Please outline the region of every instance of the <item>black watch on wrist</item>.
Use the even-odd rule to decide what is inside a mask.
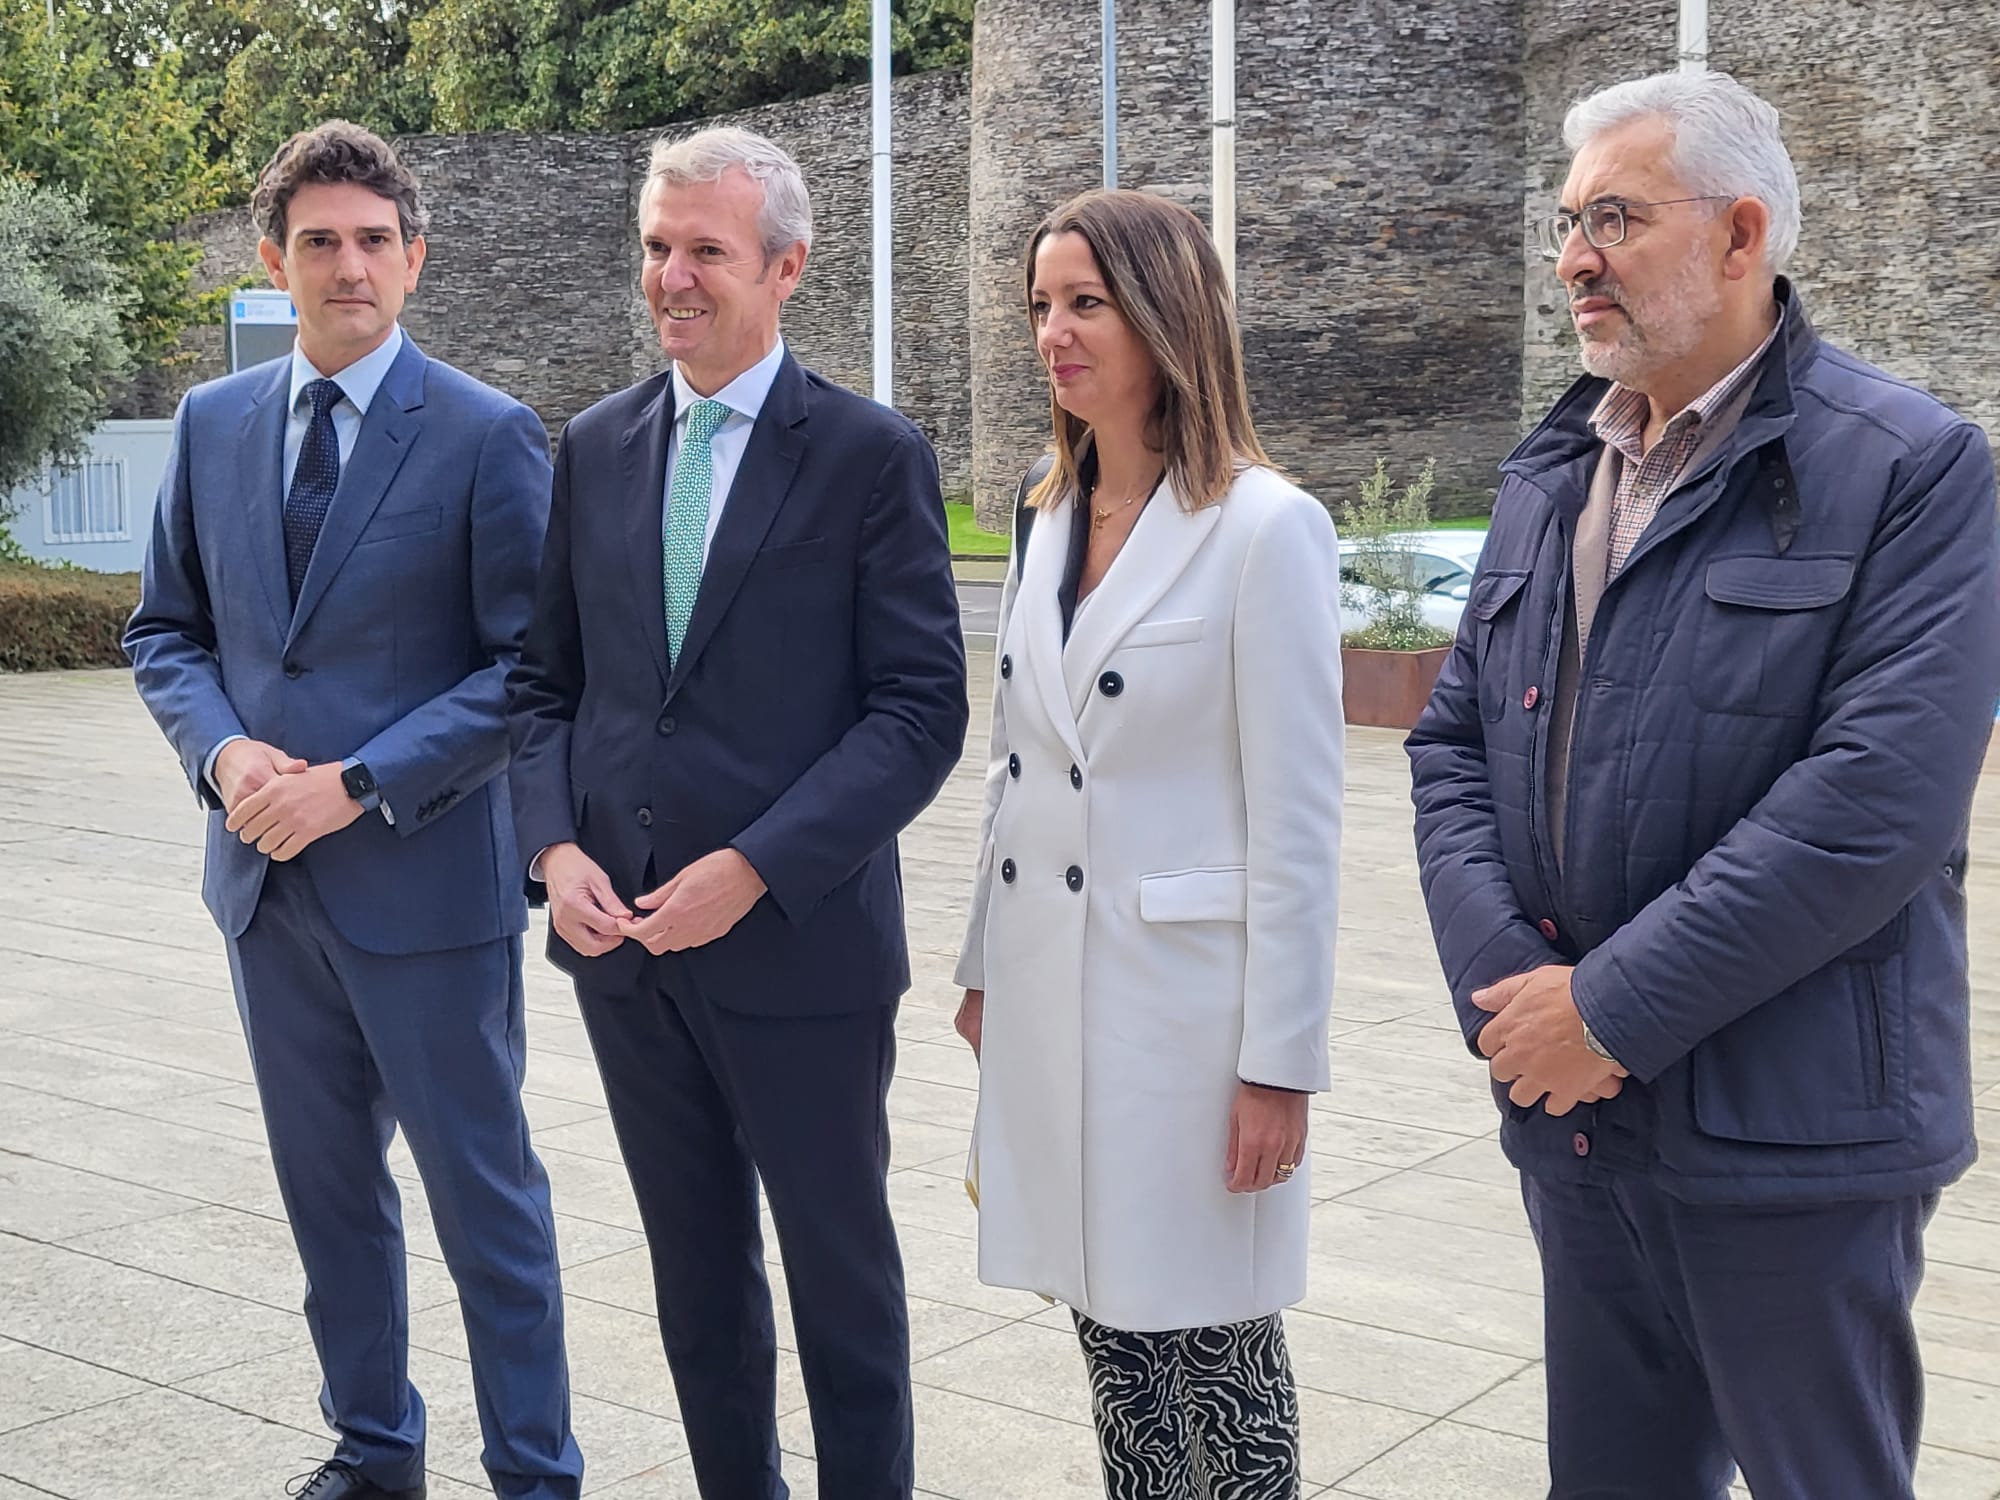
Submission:
[[[347,796],[366,807],[371,806],[379,799],[379,788],[373,774],[365,764],[356,761],[342,769],[341,777]]]

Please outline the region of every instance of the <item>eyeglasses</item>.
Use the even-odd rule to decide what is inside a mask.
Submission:
[[[1730,201],[1726,195],[1705,195],[1674,200],[1643,202],[1600,201],[1587,204],[1578,212],[1559,211],[1537,221],[1540,254],[1550,261],[1559,260],[1570,235],[1580,226],[1589,245],[1600,250],[1612,248],[1622,243],[1627,235],[1627,210],[1654,208],[1706,201]]]

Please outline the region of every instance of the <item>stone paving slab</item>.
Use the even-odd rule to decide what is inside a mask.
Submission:
[[[299,1273],[272,1177],[221,946],[198,897],[201,816],[123,672],[0,678],[0,837],[13,879],[0,923],[0,1500],[259,1500],[326,1453]],[[1312,1287],[1287,1327],[1301,1389],[1307,1494],[1328,1500],[1530,1500],[1544,1492],[1539,1277],[1514,1178],[1500,1157],[1482,1072],[1465,1056],[1431,954],[1411,853],[1405,764],[1395,734],[1353,733],[1331,1092],[1312,1104]],[[969,760],[903,843],[915,985],[899,1018],[892,1195],[909,1271],[920,1489],[934,1500],[1094,1500],[1100,1493],[1084,1378],[1064,1309],[977,1282],[973,1214],[959,1184],[978,1075],[950,1026],[980,782]],[[693,1478],[653,1325],[648,1257],[567,981],[530,956],[528,1113],[553,1182],[588,1492],[609,1500],[694,1500]],[[1932,1380],[1920,1489],[1923,1500],[2000,1500],[2000,874],[1976,859],[1971,872],[1979,1129],[1988,1155],[1947,1198],[1932,1227],[1919,1323]],[[432,1412],[432,1497],[456,1500],[485,1493],[463,1331],[414,1168],[399,1141],[394,1153],[412,1254],[413,1370]],[[795,1495],[814,1497],[813,1448],[780,1267],[772,1266],[782,1341],[779,1430]],[[1986,776],[1976,812],[1975,847],[2000,846],[2000,775]],[[973,745],[982,746],[991,654],[975,649]]]

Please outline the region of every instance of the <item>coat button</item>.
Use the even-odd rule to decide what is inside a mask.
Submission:
[[[1072,865],[1066,872],[1065,876],[1066,884],[1073,893],[1082,890],[1084,880],[1084,873],[1079,866]]]
[[[1591,1142],[1589,1136],[1579,1131],[1573,1137],[1572,1144],[1575,1155],[1579,1157],[1587,1157],[1591,1150]]]
[[[1012,669],[1011,654],[1001,656],[1000,665],[1000,674],[1003,679],[1011,678]]]
[[[671,736],[676,732],[677,722],[674,716],[668,714],[663,716],[658,720],[657,727],[658,733],[662,736]]]
[[[1070,769],[1070,778],[1072,787],[1080,791],[1083,785],[1083,777],[1079,767],[1073,764]]]
[[[296,679],[303,675],[304,669],[294,662],[286,662],[283,666],[283,673],[287,679]]]
[[[1014,861],[1007,859],[1002,862],[1000,873],[1003,883],[1012,884],[1016,877],[1016,867]]]
[[[1537,924],[1538,931],[1546,940],[1553,942],[1557,940],[1559,935],[1559,929],[1553,921],[1545,918]]]
[[[1121,675],[1114,671],[1107,671],[1100,678],[1098,684],[1100,692],[1107,697],[1116,697],[1121,694],[1124,688],[1124,683]]]
[[[1533,711],[1540,699],[1539,688],[1531,685],[1525,692],[1522,700],[1524,710]]]
[[[650,809],[642,807],[638,811],[636,817],[639,826],[648,828],[652,825],[653,817]]]
[[[1008,763],[1009,773],[1012,778],[1019,779],[1021,772],[1021,763],[1018,754],[1010,754]]]

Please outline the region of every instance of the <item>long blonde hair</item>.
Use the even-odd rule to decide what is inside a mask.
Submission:
[[[1070,232],[1084,237],[1114,306],[1147,349],[1160,376],[1158,397],[1147,421],[1148,436],[1165,455],[1166,475],[1189,510],[1218,502],[1226,495],[1240,467],[1251,464],[1271,465],[1254,430],[1245,378],[1241,337],[1233,301],[1214,242],[1198,217],[1186,208],[1154,194],[1129,190],[1093,190],[1071,200],[1045,218],[1029,240],[1026,258],[1027,301],[1032,328],[1036,253],[1046,238]],[[1063,409],[1051,388],[1054,466],[1029,497],[1030,505],[1047,506],[1080,489],[1080,468],[1088,448],[1089,425]]]

